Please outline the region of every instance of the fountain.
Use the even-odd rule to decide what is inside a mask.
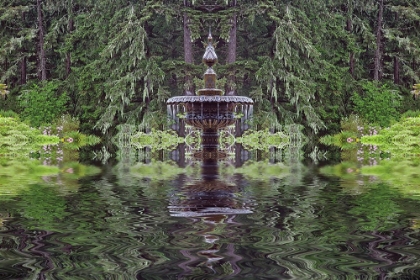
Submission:
[[[243,124],[252,113],[253,105],[253,99],[244,96],[224,95],[222,90],[216,88],[216,74],[212,67],[217,63],[217,56],[213,47],[211,33],[209,33],[207,47],[202,60],[208,67],[204,75],[204,88],[197,91],[196,95],[179,96],[168,99],[167,103],[169,116],[177,121],[179,112],[185,115],[185,123],[201,130],[201,151],[194,154],[194,157],[202,161],[201,179],[195,179],[182,175],[175,185],[179,195],[171,196],[168,207],[171,216],[189,218],[195,221],[200,220],[205,228],[195,234],[204,237],[204,248],[198,251],[194,249],[184,249],[180,251],[187,260],[178,265],[188,276],[196,266],[200,267],[204,266],[211,270],[223,264],[232,270],[228,276],[232,277],[240,272],[237,262],[243,258],[235,252],[235,245],[220,238],[220,234],[213,234],[222,228],[228,232],[227,228],[236,226],[240,223],[233,221],[237,215],[253,213],[252,209],[254,204],[253,199],[247,195],[240,184],[230,180],[219,178],[218,169],[218,160],[226,157],[226,153],[219,151],[219,130],[239,122]]]
[[[244,96],[224,95],[222,90],[216,88],[216,74],[212,67],[217,63],[218,59],[212,43],[212,36],[209,32],[208,43],[205,53],[203,56],[203,61],[208,67],[204,75],[204,82],[205,88],[197,91],[196,95],[182,96],[173,97],[167,100],[168,113],[171,118],[176,119],[179,112],[185,113],[185,123],[201,130],[201,151],[193,155],[202,160],[203,179],[217,177],[217,164],[219,159],[226,157],[225,153],[219,150],[219,130],[234,124],[237,120],[243,122],[252,115],[253,105],[253,99]]]

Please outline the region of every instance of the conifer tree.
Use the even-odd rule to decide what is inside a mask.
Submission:
[[[387,6],[386,15],[387,22],[384,31],[384,40],[386,40],[386,44],[384,47],[384,70],[387,77],[395,83],[407,88],[414,82],[419,80],[419,73],[417,67],[420,55],[419,40],[420,33],[419,29],[420,21],[420,10],[418,7],[418,1],[414,0],[404,0],[402,1],[393,1]]]
[[[316,77],[321,70],[320,54],[310,39],[313,35],[310,30],[311,20],[305,12],[302,6],[295,2],[286,4],[278,3],[274,5],[269,1],[265,1],[264,6],[267,14],[276,24],[276,28],[273,35],[274,44],[273,57],[267,57],[262,66],[256,73],[262,88],[260,90],[265,90],[267,93],[266,97],[271,103],[280,120],[287,123],[302,123],[312,128],[315,133],[325,126],[312,105],[315,97],[316,83]]]
[[[36,27],[33,23],[36,19],[32,3],[29,1],[7,0],[1,0],[0,3],[0,35],[2,39],[2,44],[0,44],[0,63],[2,70],[0,73],[0,80],[7,82],[12,88],[19,84],[26,84],[28,77],[32,77],[36,72],[36,48],[32,42],[36,39],[37,31]]]
[[[43,13],[42,0],[38,0],[36,1],[37,13],[37,17],[38,39],[38,79],[44,82],[47,78],[46,59],[46,58],[44,42],[45,31],[44,30],[44,17]]]
[[[374,57],[374,80],[378,81],[382,77],[383,73],[383,65],[382,67],[383,61],[383,44],[382,40],[383,34],[383,24],[384,4],[384,0],[379,0],[378,3],[378,11],[376,23],[376,33],[375,31],[376,39],[376,43]]]
[[[11,92],[7,102],[0,103],[2,109],[14,108],[9,101],[16,100],[28,85],[46,80],[60,84],[60,92],[68,93],[70,113],[80,119],[82,131],[92,130],[95,126],[102,131],[114,133],[114,128],[123,123],[137,124],[147,121],[155,127],[165,128],[165,101],[170,96],[194,93],[202,79],[203,67],[201,60],[210,26],[219,58],[217,68],[219,87],[225,88],[225,94],[233,93],[253,97],[256,102],[254,124],[257,128],[268,127],[277,122],[283,124],[301,124],[317,133],[327,125],[328,129],[339,129],[340,119],[352,113],[352,95],[356,92],[361,93],[366,80],[378,79],[382,83],[393,82],[404,92],[406,100],[411,100],[408,89],[419,80],[420,9],[418,0],[342,0],[332,1],[210,0],[118,1],[104,0],[0,0],[0,83],[7,83]],[[406,102],[405,108],[415,109],[418,103]]]

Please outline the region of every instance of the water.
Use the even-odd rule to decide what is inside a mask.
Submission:
[[[221,166],[219,179],[214,181],[201,181],[199,165],[182,169],[169,165],[163,165],[153,161],[154,167],[147,172],[142,166],[132,169],[119,165],[100,166],[100,172],[76,173],[86,169],[76,167],[61,169],[59,174],[52,176],[31,177],[33,181],[23,183],[19,192],[0,196],[0,279],[420,279],[419,247],[420,217],[420,200],[388,182],[358,174],[351,177],[329,176],[315,165],[304,165],[297,162],[292,166],[262,162],[236,169],[231,166]]]

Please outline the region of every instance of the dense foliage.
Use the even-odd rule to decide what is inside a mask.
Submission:
[[[16,111],[24,119],[37,126],[50,122],[57,116],[67,113],[79,119],[82,132],[100,131],[115,134],[118,124],[146,124],[151,128],[162,130],[168,129],[164,104],[168,97],[194,91],[199,85],[193,82],[201,79],[203,68],[200,64],[206,35],[210,26],[220,60],[216,70],[219,75],[220,85],[225,91],[250,96],[257,102],[252,127],[256,130],[271,128],[275,124],[302,124],[308,134],[338,132],[340,120],[354,112],[379,125],[388,125],[404,111],[418,109],[420,102],[410,92],[412,85],[419,81],[420,0],[376,1],[291,1],[247,0],[143,1],[17,0],[0,0],[0,34],[2,41],[0,48],[0,82],[8,85],[9,95],[1,89],[0,109]]]
[[[74,150],[86,145],[92,145],[98,143],[99,138],[93,136],[81,134],[76,130],[79,125],[66,115],[57,121],[57,126],[53,127],[43,127],[42,131],[38,129],[32,128],[18,119],[14,113],[6,112],[0,112],[0,197],[4,195],[15,195],[24,190],[30,189],[30,187],[43,179],[51,182],[56,180],[61,184],[66,183],[66,187],[69,191],[76,183],[77,179],[83,176],[99,172],[97,168],[82,165],[77,162],[78,158],[78,152]]]
[[[419,117],[405,118],[399,122],[396,123],[390,127],[382,130],[377,135],[365,136],[361,138],[362,143],[374,145],[378,145],[383,150],[391,153],[392,157],[396,159],[404,159],[411,158],[412,162],[419,162],[420,150],[420,115]]]
[[[58,94],[57,91],[60,85],[56,82],[52,81],[42,85],[42,87],[35,84],[29,89],[23,92],[21,96],[20,107],[21,105],[21,116],[29,121],[32,126],[37,127],[44,125],[50,124],[61,116],[62,112],[66,112],[66,105],[68,101],[68,97],[66,93]]]
[[[388,127],[391,123],[396,121],[399,117],[400,96],[395,92],[391,91],[386,85],[381,86],[381,87],[374,83],[367,83],[363,85],[363,93],[361,94],[355,93],[352,98],[354,105],[354,111],[369,123],[378,125],[382,127]]]
[[[57,136],[43,135],[39,130],[32,128],[13,117],[2,117],[0,114],[0,164],[6,164],[8,158],[17,159],[27,158],[30,152],[34,152],[41,148],[43,145],[56,144],[60,141]]]
[[[321,169],[324,174],[338,176],[344,179],[353,181],[356,186],[362,175],[367,175],[371,178],[377,178],[390,184],[408,196],[414,195],[418,197],[420,180],[419,175],[420,157],[420,112],[416,112],[409,112],[398,121],[389,127],[378,130],[376,127],[365,127],[358,117],[354,116],[342,122],[342,127],[343,131],[337,134],[325,136],[321,138],[321,142],[328,145],[334,145],[338,146],[342,149],[341,156],[342,163],[333,166],[325,167]]]

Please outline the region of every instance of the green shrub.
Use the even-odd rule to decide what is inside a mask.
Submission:
[[[405,112],[401,115],[401,117],[402,119],[410,117],[420,117],[420,110],[414,110],[416,111],[409,110]]]
[[[344,150],[349,149],[354,149],[359,140],[354,132],[350,131],[341,131],[341,132],[334,135],[328,135],[321,137],[319,141],[323,144],[326,145],[333,145],[339,147]]]
[[[356,115],[353,114],[348,117],[342,119],[340,123],[341,131],[345,131],[352,132],[358,134],[360,134],[362,129],[367,125],[363,119],[362,119],[357,115]]]
[[[165,131],[155,130],[153,128],[151,133],[138,132],[131,137],[131,144],[135,147],[139,149],[146,147],[149,147],[154,150],[171,150],[175,148],[179,144],[184,142],[185,140],[177,135],[175,131]]]
[[[65,143],[65,147],[69,149],[76,150],[80,148],[81,147],[88,145],[95,145],[99,143],[101,139],[93,135],[87,135],[83,134],[78,131],[71,131],[64,134],[64,138],[61,140]]]
[[[367,82],[362,85],[363,93],[355,93],[351,99],[354,104],[354,112],[362,117],[363,119],[372,124],[376,124],[382,127],[388,127],[392,123],[398,120],[400,116],[399,110],[400,104],[400,96],[386,85],[381,86],[377,83],[373,82]]]
[[[29,121],[30,125],[34,127],[38,127],[42,125],[51,123],[66,112],[67,108],[68,97],[66,93],[59,93],[60,82],[54,81],[49,81],[40,86],[35,84],[31,86],[29,90],[25,91],[21,96],[20,105],[22,109],[21,115],[23,119]]]
[[[380,146],[381,150],[392,153],[392,158],[405,159],[411,157],[413,161],[419,161],[420,151],[420,117],[415,117],[413,118],[406,118],[392,125],[391,127],[381,130],[378,135],[365,136],[361,138],[361,142],[365,144],[376,145]]]
[[[59,138],[55,136],[42,135],[40,131],[30,127],[26,124],[21,122],[17,119],[8,117],[0,117],[0,165],[5,158],[6,163],[8,158],[24,158],[28,157],[30,152],[38,150],[43,145],[52,144],[56,144],[59,142]]]
[[[4,111],[5,110],[0,110],[0,116],[3,117],[9,117],[17,119],[19,118],[18,114],[10,110]]]
[[[289,144],[290,138],[289,136],[282,132],[270,133],[267,128],[266,130],[258,130],[260,131],[249,130],[244,133],[242,137],[238,137],[235,139],[236,143],[240,143],[248,150],[267,150],[271,147],[275,147],[281,149],[285,147]]]

